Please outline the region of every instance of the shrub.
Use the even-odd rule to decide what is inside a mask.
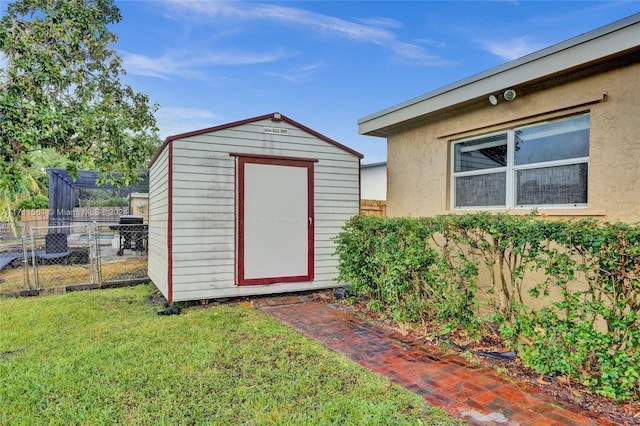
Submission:
[[[375,302],[371,305],[388,310],[394,319],[416,321],[421,319],[436,318],[444,322],[443,329],[458,326],[475,329],[479,318],[475,282],[477,275],[477,268],[462,255],[455,258],[450,249],[436,249],[433,240],[434,233],[441,228],[439,222],[426,218],[383,218],[371,216],[357,216],[348,222],[337,238],[337,254],[339,258],[339,281],[350,283],[350,295],[368,294]]]
[[[640,227],[634,224],[604,223],[589,219],[551,222],[533,214],[526,216],[484,213],[442,216],[431,218],[384,218],[369,216],[358,216],[349,221],[336,239],[340,281],[349,283],[352,296],[366,294],[372,299],[371,305],[400,320],[439,320],[442,334],[454,328],[460,328],[480,334],[484,322],[480,314],[477,281],[482,269],[488,277],[489,306],[493,309],[492,321],[497,321],[505,342],[518,351],[524,364],[541,373],[566,375],[584,383],[598,393],[620,400],[639,399],[640,371]],[[543,308],[535,310],[525,304],[527,297],[540,300]],[[534,282],[532,271],[543,278]]]
[[[48,209],[48,197],[44,195],[38,194],[31,198],[24,199],[20,201],[18,206],[18,210],[44,209]]]

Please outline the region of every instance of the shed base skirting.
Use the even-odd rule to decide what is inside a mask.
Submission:
[[[297,292],[336,288],[345,285],[340,284],[335,281],[325,281],[321,282],[289,283],[267,285],[245,286],[239,286],[235,287],[214,289],[210,288],[206,289],[205,288],[186,292],[181,292],[174,288],[173,299],[174,302],[197,300],[244,297]]]

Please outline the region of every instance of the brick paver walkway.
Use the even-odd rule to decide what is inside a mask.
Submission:
[[[395,381],[406,388],[424,397],[426,401],[445,410],[450,415],[464,419],[471,425],[538,425],[542,426],[601,425],[614,425],[611,421],[589,417],[588,413],[580,408],[552,398],[535,388],[512,379],[502,378],[492,369],[472,364],[455,355],[445,354],[434,346],[418,343],[399,334],[388,331],[355,317],[340,306],[313,301],[309,302],[297,296],[258,300],[255,305],[280,321],[329,348],[354,360],[363,366]]]

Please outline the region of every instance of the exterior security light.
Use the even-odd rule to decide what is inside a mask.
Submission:
[[[506,101],[511,101],[515,99],[516,98],[516,94],[515,90],[511,89],[509,89],[504,92],[503,96]]]
[[[498,99],[496,95],[491,94],[488,98],[490,103],[495,106],[498,102]]]

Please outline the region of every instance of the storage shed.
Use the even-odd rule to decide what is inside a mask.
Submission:
[[[347,219],[359,213],[360,167],[361,154],[279,113],[266,115],[169,137],[159,149],[150,164],[149,217],[149,276],[169,302],[311,290],[336,286],[337,266],[334,239]]]

